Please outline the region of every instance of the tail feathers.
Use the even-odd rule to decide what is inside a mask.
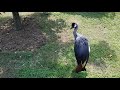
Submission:
[[[81,64],[77,66],[75,71],[76,71],[77,74],[79,72],[82,71],[82,64]]]
[[[80,64],[77,66],[75,72],[76,70],[76,73],[83,71],[86,71],[85,65],[86,67],[86,61],[82,64]]]

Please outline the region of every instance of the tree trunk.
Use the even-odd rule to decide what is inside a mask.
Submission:
[[[19,12],[12,12],[14,21],[15,23],[16,30],[22,30],[23,28],[21,21],[21,19],[19,15]]]

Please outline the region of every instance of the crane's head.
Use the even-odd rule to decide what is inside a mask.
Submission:
[[[77,29],[78,27],[79,26],[75,23],[72,23],[71,28],[72,30],[72,28]]]

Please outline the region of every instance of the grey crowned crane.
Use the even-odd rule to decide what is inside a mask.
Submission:
[[[87,63],[89,58],[90,48],[88,41],[88,39],[84,36],[78,33],[77,34],[78,26],[76,23],[72,23],[72,25],[71,29],[74,28],[73,34],[74,36],[74,41],[75,39],[74,44],[74,48],[75,56],[77,61],[77,65],[76,70],[75,68],[76,73],[83,71],[86,71],[86,68],[85,67]]]

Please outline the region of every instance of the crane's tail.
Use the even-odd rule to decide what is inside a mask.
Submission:
[[[83,71],[86,71],[85,67],[88,61],[88,58],[82,65],[82,63],[77,66],[75,72],[76,70],[76,73]]]
[[[82,64],[79,64],[76,68],[75,70],[77,74],[79,72],[82,70]]]

